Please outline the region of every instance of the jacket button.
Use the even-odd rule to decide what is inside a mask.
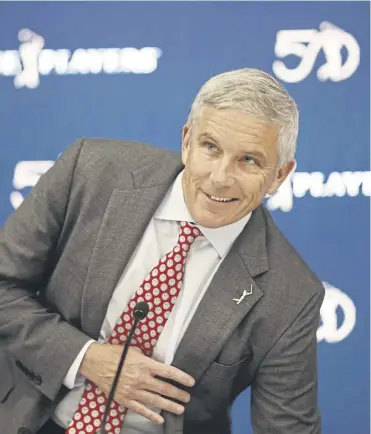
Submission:
[[[18,433],[19,434],[31,434],[31,432],[28,428],[23,426],[24,427],[19,428]]]
[[[33,380],[35,384],[40,385],[42,384],[42,378],[40,376],[36,375],[37,376],[34,376]]]

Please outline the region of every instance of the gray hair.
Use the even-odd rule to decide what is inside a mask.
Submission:
[[[257,69],[245,68],[226,72],[210,78],[200,89],[192,105],[188,118],[188,124],[191,129],[205,104],[217,109],[238,109],[250,115],[255,116],[264,121],[281,125],[278,142],[279,148],[279,157],[278,166],[281,167],[294,158],[298,133],[299,115],[297,107],[293,99],[288,93],[285,88],[270,75]]]

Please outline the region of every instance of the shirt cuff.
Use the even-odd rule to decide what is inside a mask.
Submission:
[[[79,353],[69,369],[64,379],[63,384],[69,389],[73,389],[73,388],[81,385],[85,381],[85,377],[84,377],[78,372],[82,361],[88,349],[91,344],[97,342],[93,340],[89,340],[84,346]]]

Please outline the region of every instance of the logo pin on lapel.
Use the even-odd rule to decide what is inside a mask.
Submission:
[[[239,298],[234,298],[233,301],[234,301],[238,304],[237,305],[241,303],[245,297],[252,294],[253,290],[252,284],[251,283],[250,289],[249,291],[245,290],[243,292],[242,296]]]

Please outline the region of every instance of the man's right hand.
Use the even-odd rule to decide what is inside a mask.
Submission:
[[[162,424],[165,420],[146,405],[181,415],[185,411],[183,406],[163,397],[165,396],[186,403],[190,401],[190,395],[185,391],[154,377],[158,376],[172,380],[189,387],[193,386],[195,382],[191,376],[176,368],[154,360],[147,356],[137,347],[129,347],[123,370],[119,379],[114,399],[124,407],[139,414],[157,424]],[[81,364],[80,373],[96,385],[108,396],[119,362],[123,350],[122,346],[106,344],[93,343],[88,349]]]

